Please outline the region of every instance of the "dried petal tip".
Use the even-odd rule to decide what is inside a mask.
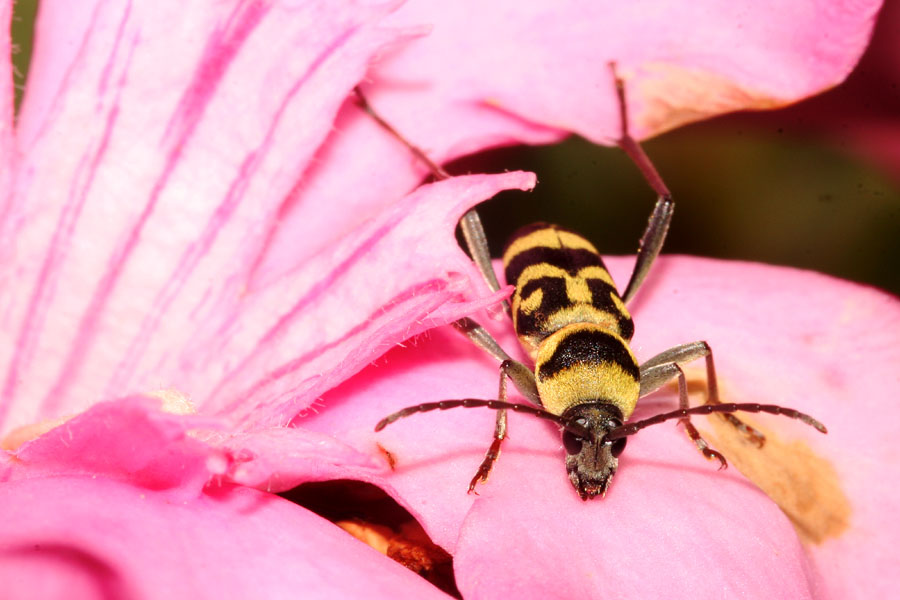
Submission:
[[[147,395],[161,400],[162,404],[161,408],[163,411],[171,414],[184,415],[197,414],[196,408],[187,396],[179,391],[174,389],[168,389],[164,390],[157,390]]]
[[[63,418],[50,419],[19,427],[13,430],[0,440],[0,449],[8,451],[15,451],[23,444],[37,438],[67,421],[70,417],[61,417]]]

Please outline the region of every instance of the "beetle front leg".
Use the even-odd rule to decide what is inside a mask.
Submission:
[[[493,466],[499,457],[501,444],[507,436],[507,410],[498,410],[497,415],[493,440],[468,488],[469,493],[473,492],[478,482],[486,482]],[[507,401],[507,377],[513,382],[519,390],[535,387],[533,372],[526,365],[510,359],[503,361],[500,367],[500,379],[498,397],[500,401]],[[536,391],[535,398],[528,398],[532,400],[537,398]],[[540,405],[539,400],[536,404]]]

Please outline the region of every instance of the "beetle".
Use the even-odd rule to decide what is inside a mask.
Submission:
[[[805,413],[776,405],[720,402],[712,350],[707,342],[699,341],[675,346],[639,364],[629,346],[635,328],[626,304],[635,296],[664,243],[674,209],[673,197],[640,145],[629,134],[624,85],[611,64],[621,122],[620,146],[632,159],[659,196],[637,249],[637,259],[624,293],[620,295],[594,244],[575,232],[555,225],[539,223],[518,230],[506,245],[502,258],[507,282],[515,287],[508,310],[518,339],[533,362],[533,368],[512,359],[482,326],[468,317],[453,323],[456,328],[501,363],[498,399],[459,399],[425,403],[402,409],[382,419],[375,427],[376,433],[397,420],[417,413],[461,407],[483,407],[498,410],[493,439],[468,489],[486,481],[507,434],[507,410],[511,410],[555,422],[561,426],[567,473],[573,486],[583,500],[606,494],[628,437],[649,426],[677,418],[702,455],[727,467],[725,456],[710,447],[690,420],[691,415],[720,413],[759,447],[766,441],[762,434],[735,417],[734,412],[763,412],[797,419],[826,434],[826,426]],[[493,291],[500,289],[490,261],[490,252],[477,214],[472,209],[460,223],[475,263]],[[677,378],[680,409],[640,421],[628,423],[638,400]],[[681,364],[702,358],[706,361],[706,404],[690,408],[686,380]],[[382,119],[359,92],[360,104],[370,115],[428,165],[436,180],[450,176]],[[531,404],[507,403],[507,378]]]

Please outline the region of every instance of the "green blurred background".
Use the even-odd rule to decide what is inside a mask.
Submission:
[[[742,131],[700,126],[684,128],[645,143],[645,148],[676,198],[676,212],[664,252],[749,260],[812,269],[900,293],[900,187],[883,172],[849,152],[821,143],[762,130]],[[577,137],[553,147],[509,149],[482,154],[456,163],[447,170],[453,173],[522,169],[537,172],[540,182],[533,193],[504,192],[479,209],[495,254],[499,254],[507,237],[518,227],[539,219],[570,227],[589,237],[604,254],[633,254],[656,198],[633,164],[617,149],[596,147]]]
[[[837,88],[787,109],[763,113],[732,115],[679,129],[645,143],[645,148],[677,199],[675,218],[664,252],[750,260],[806,268],[873,285],[900,295],[900,44],[896,43],[900,20],[900,2],[889,0],[879,19],[872,45],[849,80]],[[517,227],[540,219],[576,229],[592,239],[604,254],[633,254],[655,198],[636,169],[619,149],[598,147],[575,137],[557,146],[504,148],[461,160],[448,167],[450,173],[491,172],[519,169],[537,172],[540,183],[533,193],[506,192],[480,209],[495,254],[500,251],[507,236]],[[17,0],[12,27],[17,86],[22,87],[30,55],[36,0]]]

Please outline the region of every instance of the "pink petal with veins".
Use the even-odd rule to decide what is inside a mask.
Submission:
[[[351,99],[344,104],[336,119],[334,131],[317,154],[317,159],[306,172],[301,185],[296,188],[282,207],[281,226],[273,235],[268,252],[258,270],[253,285],[260,286],[290,270],[300,262],[294,255],[309,256],[317,247],[296,248],[296,237],[316,239],[346,227],[347,213],[335,211],[321,217],[323,224],[311,223],[308,217],[309,208],[321,202],[323,198],[338,198],[350,214],[361,220],[384,209],[398,197],[412,189],[428,174],[425,166],[411,155],[409,150],[388,134]],[[521,141],[544,143],[561,139],[560,132],[508,119],[492,127],[506,132],[501,140],[490,137],[482,139],[484,128],[477,120],[466,121],[470,130],[452,130],[454,135],[466,140],[467,151],[476,151],[488,146]],[[414,123],[405,133],[413,143],[423,143],[423,149],[440,161],[447,157],[442,148],[423,134],[420,123]],[[449,128],[452,122],[443,125]]]
[[[425,329],[450,322],[500,300],[509,290],[490,295],[468,258],[462,252],[451,235],[457,221],[468,208],[504,189],[531,187],[535,181],[533,175],[517,172],[491,176],[467,176],[423,187],[364,222],[341,239],[332,241],[328,249],[290,274],[277,290],[269,286],[258,292],[260,308],[283,316],[262,333],[257,344],[242,362],[232,359],[231,371],[220,380],[205,408],[245,420],[242,428],[263,425],[283,424],[323,393],[356,372],[392,346]],[[287,297],[297,299],[285,307]]]
[[[3,221],[4,288],[18,291],[3,297],[0,359],[5,430],[34,420],[78,412],[97,400],[171,387],[193,398],[201,411],[225,415],[245,425],[284,423],[329,387],[363,367],[390,346],[428,326],[444,323],[496,300],[489,298],[468,304],[459,300],[486,295],[476,273],[452,239],[452,225],[469,206],[509,187],[531,187],[534,177],[522,174],[469,178],[423,190],[398,202],[401,192],[366,212],[340,207],[325,190],[304,211],[307,228],[284,253],[292,262],[281,278],[256,286],[256,271],[280,220],[281,207],[332,126],[332,120],[373,53],[400,33],[375,26],[393,2],[361,5],[236,3],[192,4],[191,9],[102,2],[65,37],[77,45],[54,45],[41,25],[31,91],[22,112],[18,176],[12,204]],[[171,35],[172,22],[208,33],[206,37]],[[411,256],[407,265],[380,260],[399,255]],[[53,26],[54,5],[41,6]]]
[[[127,599],[180,598],[203,599],[376,597],[380,598],[447,598],[415,574],[355,540],[325,520],[277,496],[239,487],[216,488],[187,499],[163,490],[147,490],[106,479],[70,476],[11,482],[0,486],[0,508],[4,515],[3,539],[0,543],[0,575],[6,600],[67,597],[79,599],[108,598]]]
[[[20,294],[4,299],[3,396],[13,424],[83,408],[94,398],[174,384],[206,398],[223,370],[225,358],[188,345],[235,328],[229,338],[247,350],[256,335],[240,335],[253,311],[232,322],[215,323],[245,303],[241,291],[257,253],[276,222],[279,200],[291,188],[330,127],[330,119],[376,49],[390,38],[371,24],[387,7],[328,9],[325,4],[306,3],[302,8],[258,3],[194,3],[188,13],[181,5],[97,3],[74,54],[67,45],[40,42],[48,36],[39,23],[39,54],[32,76],[41,90],[41,64],[67,64],[62,76],[50,69],[54,102],[23,106],[18,175],[12,209],[4,218],[6,282],[15,278]],[[172,22],[209,35],[172,34]],[[262,61],[278,51],[280,63]],[[53,14],[53,6],[43,5],[42,14]],[[7,259],[15,252],[14,269]]]
[[[489,442],[494,416],[490,410],[462,409],[412,416],[374,435],[373,424],[394,410],[421,402],[464,397],[496,398],[497,364],[453,331],[435,331],[415,342],[415,349],[397,349],[323,398],[327,411],[298,420],[297,427],[333,435],[375,458],[383,455],[376,443],[395,456],[395,472],[364,467],[334,465],[332,477],[359,478],[381,485],[420,520],[434,540],[454,554],[458,585],[466,597],[494,597],[496,590],[514,590],[525,597],[607,595],[629,598],[688,595],[715,598],[725,595],[834,598],[885,597],[896,562],[891,547],[899,532],[883,517],[900,509],[895,481],[900,480],[900,467],[886,459],[896,448],[891,406],[882,401],[900,392],[894,366],[900,358],[900,304],[882,293],[812,273],[752,264],[665,257],[633,305],[637,331],[633,346],[640,360],[677,344],[705,338],[713,347],[725,401],[776,403],[809,412],[829,426],[827,437],[798,422],[779,417],[751,415],[747,419],[768,434],[767,446],[761,451],[715,419],[694,418],[712,444],[730,458],[731,468],[722,472],[703,460],[674,423],[653,427],[633,437],[622,457],[619,470],[606,498],[582,503],[567,480],[559,434],[554,426],[514,414],[510,416],[510,437],[488,483],[474,496],[464,492]],[[670,390],[641,400],[634,418],[643,418],[676,407]],[[508,325],[491,324],[504,348],[517,348]],[[632,259],[608,259],[615,279],[625,279]],[[701,362],[687,366],[691,380],[703,381]],[[283,460],[295,474],[300,472],[284,446]]]

